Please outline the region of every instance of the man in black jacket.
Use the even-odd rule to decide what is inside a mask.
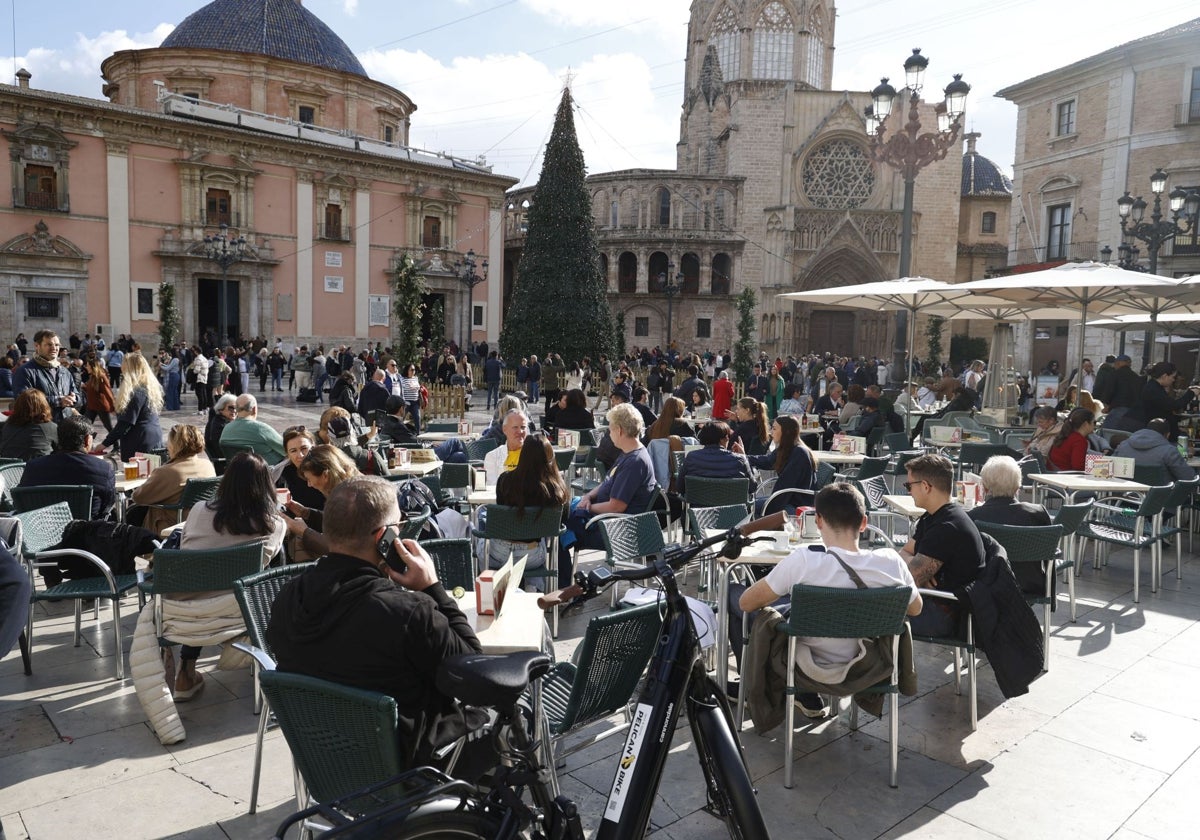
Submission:
[[[27,462],[19,487],[30,487],[60,485],[89,485],[93,486],[92,507],[92,519],[104,519],[112,509],[116,501],[115,478],[112,465],[107,459],[87,454],[94,444],[90,425],[77,416],[64,419],[58,425],[59,450]]]
[[[341,684],[388,694],[396,700],[399,714],[399,740],[406,767],[429,763],[435,749],[450,743],[474,727],[457,703],[437,690],[434,679],[440,662],[451,656],[482,651],[470,623],[440,583],[430,557],[413,539],[392,544],[407,568],[402,574],[387,564],[375,546],[388,528],[402,522],[394,486],[379,477],[359,477],[343,482],[331,492],[324,511],[323,530],[331,551],[319,563],[284,587],[275,601],[267,633],[279,670],[310,675]]]

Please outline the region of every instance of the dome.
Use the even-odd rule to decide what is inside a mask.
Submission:
[[[215,0],[184,19],[164,41],[160,47],[217,50],[268,56],[366,77],[366,71],[350,49],[330,28],[304,7],[299,0]]]
[[[967,134],[968,150],[963,156],[961,184],[961,197],[1006,197],[1012,195],[1012,182],[999,168],[994,162],[979,154],[975,149],[975,142],[979,134]]]

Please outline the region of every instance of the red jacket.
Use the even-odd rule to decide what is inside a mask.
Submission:
[[[733,382],[727,379],[718,379],[713,382],[712,416],[713,420],[725,420],[727,412],[731,409],[734,391]]]
[[[1055,445],[1051,449],[1049,455],[1049,462],[1057,470],[1073,470],[1080,471],[1085,468],[1085,459],[1089,447],[1087,438],[1077,432],[1072,432],[1063,442]]]

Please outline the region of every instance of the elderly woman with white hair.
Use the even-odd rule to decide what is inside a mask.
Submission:
[[[987,498],[983,504],[969,511],[968,515],[973,521],[1015,526],[1043,526],[1052,524],[1049,514],[1041,505],[1019,501],[1015,498],[1021,485],[1022,476],[1020,468],[1015,459],[1009,456],[1000,455],[988,458],[979,473]]]

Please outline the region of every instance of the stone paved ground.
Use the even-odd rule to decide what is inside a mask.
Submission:
[[[979,729],[971,733],[965,699],[954,694],[950,657],[918,645],[919,694],[901,705],[900,788],[887,787],[887,720],[850,732],[847,716],[805,726],[796,736],[796,788],[782,788],[782,735],[778,729],[760,735],[747,725],[743,738],[773,838],[950,838],[954,840],[1100,838],[1176,840],[1196,836],[1200,820],[1200,714],[1193,699],[1200,693],[1200,562],[1185,549],[1182,581],[1176,579],[1173,555],[1167,557],[1165,587],[1153,595],[1143,570],[1141,604],[1132,604],[1131,554],[1118,550],[1104,571],[1085,570],[1079,582],[1079,618],[1072,624],[1064,608],[1054,613],[1051,668],[1024,697],[1003,701],[987,666],[980,668]],[[72,648],[69,605],[39,605],[36,615],[34,676],[24,676],[16,653],[0,662],[0,814],[9,840],[20,838],[265,838],[294,807],[287,746],[277,731],[267,737],[259,815],[246,815],[255,727],[249,671],[217,672],[213,656],[200,662],[210,684],[198,701],[179,708],[189,736],[183,744],[163,748],[148,728],[129,682],[115,682],[111,631],[87,621],[80,648]],[[723,826],[701,810],[704,794],[686,722],[679,730],[654,810],[652,838],[691,840],[726,837]],[[617,738],[571,757],[562,786],[578,802],[591,836],[611,779]],[[318,410],[267,394],[261,416],[278,427],[315,420]],[[569,656],[590,614],[606,608],[597,599],[586,614],[565,619],[555,652]],[[124,603],[126,640],[133,632],[135,607],[132,597]]]

